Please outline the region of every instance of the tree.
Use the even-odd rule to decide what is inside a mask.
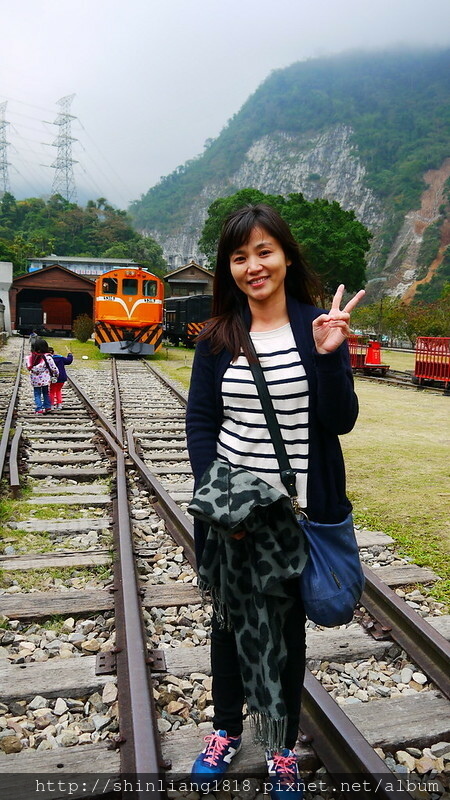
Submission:
[[[339,284],[343,283],[348,291],[356,291],[364,286],[366,279],[366,269],[365,256],[369,249],[372,235],[364,225],[356,219],[354,212],[344,210],[338,202],[319,199],[309,202],[299,193],[289,195],[289,199],[284,199],[280,211],[284,219],[288,222],[295,237],[302,247],[311,265],[320,276],[328,293],[334,294]]]
[[[76,339],[81,342],[86,342],[91,336],[94,330],[94,324],[92,319],[88,314],[83,314],[76,317],[73,323],[73,332]]]
[[[11,246],[11,243],[4,239],[0,239],[0,261],[7,261],[13,262],[14,260],[15,254]]]
[[[448,298],[444,297],[433,303],[416,303],[408,305],[398,298],[384,297],[381,301],[357,308],[352,313],[352,327],[366,333],[375,332],[380,335],[388,335],[390,339],[406,336],[414,347],[417,336],[450,336],[450,316],[448,312]]]
[[[167,264],[164,258],[162,248],[150,237],[139,237],[127,243],[118,243],[114,244],[103,252],[102,256],[106,258],[117,258],[134,260],[141,266],[161,277],[167,273]]]
[[[4,227],[13,229],[17,219],[17,207],[15,198],[11,193],[5,192],[2,197],[0,203],[0,218]]]
[[[333,294],[340,283],[344,283],[347,290],[352,292],[361,288],[365,282],[365,254],[369,250],[371,234],[356,218],[353,211],[346,211],[336,202],[329,203],[325,200],[307,201],[301,193],[291,194],[286,198],[280,196],[266,195],[256,189],[244,189],[228,197],[218,199],[211,204],[199,244],[200,249],[207,255],[209,266],[212,267],[222,224],[229,213],[248,204],[263,202],[275,208],[287,222],[314,270],[320,275],[327,293]]]
[[[239,191],[233,195],[215,200],[208,208],[208,216],[205,222],[200,239],[198,243],[200,250],[208,257],[208,268],[213,268],[221,229],[223,223],[227,216],[234,211],[248,204],[255,204],[272,200],[270,204],[276,207],[275,202],[277,198],[264,194],[258,190],[249,188]]]
[[[44,256],[54,253],[62,256],[105,257],[133,259],[143,266],[162,275],[168,270],[161,247],[150,237],[143,237],[133,229],[130,218],[126,211],[115,209],[103,198],[88,202],[85,208],[69,202],[59,195],[52,196],[47,202],[40,198],[30,198],[16,202],[11,194],[5,193],[0,201],[0,252],[3,260],[13,261],[15,274],[25,270],[27,258]]]

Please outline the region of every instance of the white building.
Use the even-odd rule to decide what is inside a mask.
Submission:
[[[67,257],[52,255],[41,258],[33,258],[27,260],[27,272],[33,272],[50,265],[58,265],[64,267],[69,270],[83,276],[94,279],[105,272],[118,268],[136,268],[138,265],[134,260],[124,259],[92,258],[86,257]]]
[[[9,333],[11,333],[11,319],[10,308],[9,291],[12,284],[13,272],[13,266],[12,262],[6,262],[0,261],[0,301],[4,306],[4,316],[5,330]]]

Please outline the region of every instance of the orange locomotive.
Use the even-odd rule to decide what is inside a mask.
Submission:
[[[102,352],[117,354],[147,355],[155,353],[161,345],[162,337],[164,286],[160,278],[139,267],[134,268],[118,268],[102,274],[95,282],[94,319],[95,323],[94,340]]]

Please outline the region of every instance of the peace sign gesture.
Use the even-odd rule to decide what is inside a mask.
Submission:
[[[340,284],[337,289],[332,302],[331,308],[328,314],[323,314],[316,318],[312,323],[313,335],[317,352],[320,354],[325,354],[330,353],[337,349],[341,344],[350,334],[349,322],[350,320],[350,313],[359,302],[365,294],[365,290],[360,290],[345,306],[343,310],[339,309],[345,288],[344,284]]]

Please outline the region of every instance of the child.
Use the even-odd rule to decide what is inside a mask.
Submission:
[[[54,348],[48,348],[58,369],[58,381],[50,384],[50,400],[52,405],[55,410],[60,410],[62,407],[62,388],[67,379],[67,375],[65,370],[65,366],[71,364],[73,360],[73,355],[66,346],[67,357],[54,353]]]
[[[51,413],[51,404],[50,400],[49,387],[51,383],[51,377],[57,377],[59,373],[56,365],[52,357],[48,351],[48,344],[44,339],[36,338],[32,345],[32,351],[26,361],[26,366],[30,373],[30,378],[34,393],[34,398],[36,407],[35,414]]]

